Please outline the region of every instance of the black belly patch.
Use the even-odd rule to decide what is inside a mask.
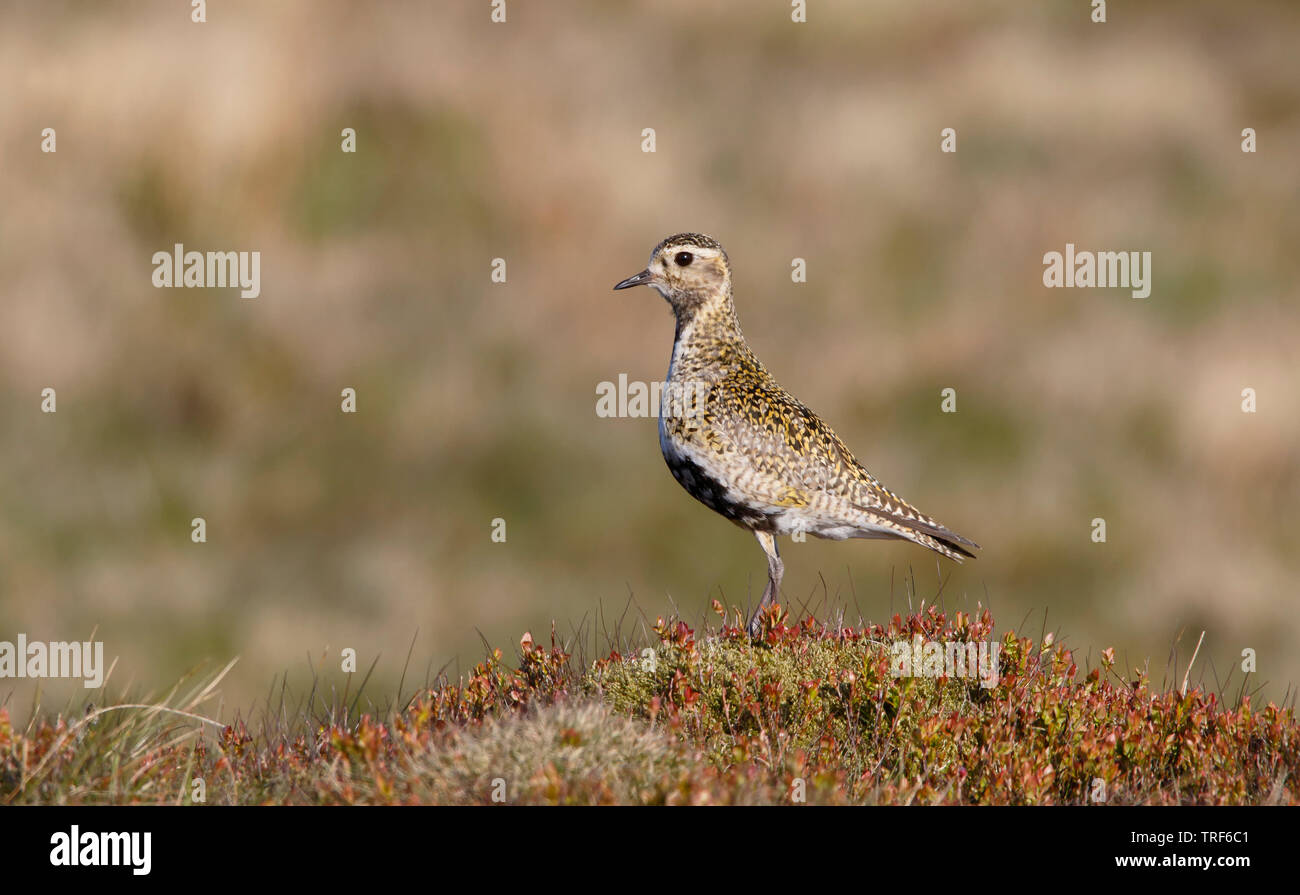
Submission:
[[[685,490],[702,503],[740,526],[749,530],[766,531],[774,529],[773,519],[769,514],[746,503],[736,501],[730,498],[727,487],[704,471],[698,464],[682,456],[665,457],[666,462],[674,477]]]

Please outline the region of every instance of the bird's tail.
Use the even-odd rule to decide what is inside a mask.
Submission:
[[[887,512],[880,508],[859,507],[862,517],[856,537],[869,538],[894,538],[908,540],[926,547],[960,563],[966,558],[977,558],[970,548],[980,549],[980,545],[918,513],[913,516]]]
[[[957,538],[978,550],[979,546],[951,532],[947,538],[914,530],[912,533],[901,535],[906,539],[911,540],[960,563],[966,558],[977,558],[975,554],[957,542]]]

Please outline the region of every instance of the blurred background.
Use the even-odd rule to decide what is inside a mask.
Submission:
[[[807,24],[792,24],[787,2],[508,3],[508,22],[492,24],[490,3],[213,2],[199,25],[180,2],[5,4],[0,21],[0,640],[103,639],[117,683],[161,691],[196,663],[241,659],[224,686],[228,711],[249,708],[281,673],[305,687],[316,670],[342,689],[338,651],[353,647],[376,700],[431,668],[469,669],[490,642],[510,654],[522,631],[564,634],[675,612],[699,622],[713,597],[741,605],[761,594],[766,564],[753,538],[688,498],[663,466],[653,419],[603,419],[594,412],[598,382],[663,378],[674,328],[666,304],[651,290],[611,293],[665,234],[695,229],[718,237],[736,266],[737,308],[750,343],[779,381],[825,417],[881,481],[985,548],[977,561],[942,567],[946,608],[991,605],[1000,628],[1053,629],[1084,658],[1113,645],[1123,667],[1164,665],[1178,634],[1182,666],[1204,628],[1198,667],[1225,677],[1249,647],[1274,699],[1300,678],[1300,365],[1300,53],[1300,7],[1288,2],[1112,4],[1107,24],[1092,24],[1087,3],[811,2]],[[785,599],[881,621],[939,589],[935,557],[909,543],[785,543]],[[1144,301],[1121,289],[1044,289],[1042,256],[1070,242],[1082,249],[1152,251],[1154,289]],[[243,300],[236,289],[154,289],[152,255],[178,243],[197,251],[261,251],[262,295]],[[0,701],[20,716],[36,697],[32,682],[0,680]],[[957,389],[958,413],[940,413],[941,389]],[[939,152],[944,127],[957,129],[958,153]],[[192,517],[207,519],[207,543],[190,542]],[[41,389],[57,389],[57,414],[41,413]],[[791,283],[792,258],[807,259],[807,284]],[[1259,152],[1241,152],[1242,128],[1257,129]],[[345,387],[357,389],[357,414],[339,412]],[[339,151],[344,127],[357,130],[357,153]],[[1106,518],[1108,542],[1092,543],[1092,518]],[[46,681],[46,702],[81,688]],[[57,130],[57,153],[39,151],[45,127]],[[1245,387],[1257,390],[1258,413],[1241,412]],[[495,257],[507,261],[507,283],[490,281]],[[506,543],[491,541],[493,518],[506,520]],[[656,129],[656,153],[641,151],[645,127]]]

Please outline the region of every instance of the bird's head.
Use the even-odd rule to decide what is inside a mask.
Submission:
[[[618,283],[613,289],[618,290],[640,285],[652,286],[671,304],[678,315],[714,301],[729,301],[731,293],[731,273],[727,255],[718,242],[710,237],[694,233],[681,233],[664,239],[652,252],[646,269]]]

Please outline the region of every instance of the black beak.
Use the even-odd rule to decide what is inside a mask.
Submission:
[[[623,280],[614,286],[614,290],[619,290],[650,283],[652,279],[653,275],[648,268],[628,278]]]

